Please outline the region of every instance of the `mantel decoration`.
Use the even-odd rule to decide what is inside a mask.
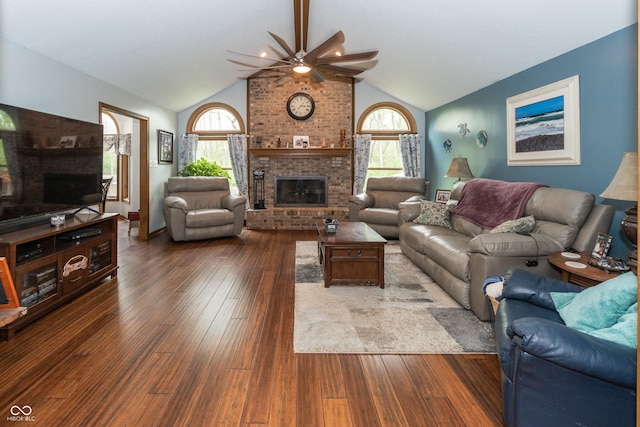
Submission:
[[[166,131],[162,130],[158,130],[158,159],[159,163],[173,164],[173,133]]]
[[[579,77],[578,75],[563,80],[507,99],[507,152],[508,166],[580,165],[580,142]]]

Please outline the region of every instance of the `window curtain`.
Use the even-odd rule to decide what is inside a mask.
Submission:
[[[240,194],[244,196],[249,200],[248,193],[248,169],[247,146],[247,135],[241,134],[228,134],[227,138],[232,167],[235,177],[237,187]]]
[[[196,158],[198,141],[198,134],[183,134],[178,148],[178,171],[182,171],[186,166],[189,162],[197,160]]]
[[[131,133],[127,134],[107,134],[103,135],[103,151],[108,151],[113,148],[117,155],[131,155]]]
[[[354,140],[354,194],[361,193],[363,190],[368,169],[370,153],[371,141],[372,134],[356,134]]]
[[[421,177],[422,173],[420,163],[420,141],[422,137],[417,134],[400,134],[399,136],[401,153],[404,172],[404,175],[408,177]]]

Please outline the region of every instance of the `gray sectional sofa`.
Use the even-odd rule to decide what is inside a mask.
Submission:
[[[408,201],[400,204],[400,218],[399,239],[402,251],[407,256],[465,308],[470,309],[482,320],[490,320],[490,309],[481,287],[488,276],[503,276],[512,268],[517,267],[546,276],[559,277],[559,273],[547,262],[547,256],[551,253],[569,250],[591,252],[599,232],[608,233],[613,218],[614,208],[608,205],[596,204],[594,194],[568,189],[541,187],[534,190],[524,208],[523,216],[534,216],[536,226],[529,234],[507,233],[490,233],[489,229],[481,227],[454,213],[450,215],[450,227],[422,224],[413,222],[421,213],[422,201]],[[464,187],[469,181],[457,181],[452,191],[449,203],[454,206],[460,198]],[[500,212],[500,206],[491,206],[497,216]]]

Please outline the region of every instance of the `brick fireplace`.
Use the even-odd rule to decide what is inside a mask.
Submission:
[[[337,150],[321,149],[277,150],[250,150],[250,162],[252,170],[264,170],[265,204],[266,209],[249,209],[247,213],[247,229],[314,229],[316,220],[330,217],[336,218],[340,221],[348,221],[348,199],[352,192],[352,164],[351,149],[341,149]],[[275,206],[275,177],[286,177],[308,176],[327,176],[326,206]]]
[[[352,192],[353,161],[351,136],[354,132],[353,115],[354,79],[334,76],[318,84],[307,75],[272,75],[267,71],[258,78],[251,78],[248,82],[248,133],[252,136],[249,149],[250,206],[253,206],[253,195],[251,178],[256,170],[264,170],[265,209],[248,209],[246,223],[248,229],[314,229],[316,220],[331,217],[343,222],[348,220],[348,199]],[[276,176],[280,177],[327,176],[326,206],[274,206],[274,181]],[[286,102],[291,95],[300,92],[310,95],[315,100],[315,112],[308,120],[296,120],[290,117],[286,110]],[[309,136],[308,148],[292,148],[294,135]],[[347,135],[345,147],[340,144],[340,133]],[[323,138],[326,142],[326,147],[322,147]],[[255,142],[258,138],[262,141],[259,145]]]

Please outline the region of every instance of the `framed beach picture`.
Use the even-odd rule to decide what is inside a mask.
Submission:
[[[508,166],[580,165],[580,127],[579,76],[576,75],[558,82],[521,94],[508,98],[506,102],[507,116],[507,154]]]

